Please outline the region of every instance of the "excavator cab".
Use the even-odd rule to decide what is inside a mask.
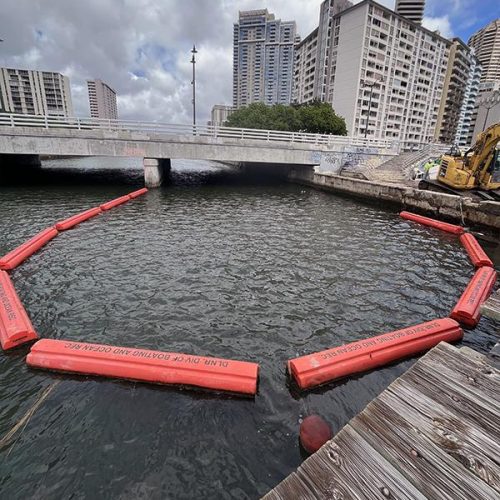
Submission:
[[[488,172],[491,176],[491,181],[493,184],[500,183],[500,149],[497,147],[495,150],[493,159],[490,164],[488,171]]]
[[[438,175],[437,180],[442,183],[447,185],[456,190],[478,189],[487,191],[500,189],[500,153],[496,146],[500,141],[500,123],[491,126],[483,132],[479,134],[476,141],[464,155],[458,154],[455,150],[442,157],[441,166]]]

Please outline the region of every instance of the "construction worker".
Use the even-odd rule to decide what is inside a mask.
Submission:
[[[429,173],[430,169],[434,166],[434,162],[431,160],[429,160],[425,163],[424,168],[424,179],[428,179],[429,177]]]

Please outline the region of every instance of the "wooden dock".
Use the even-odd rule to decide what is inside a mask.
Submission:
[[[492,319],[500,321],[500,289],[495,292],[482,304],[481,309],[482,314]]]
[[[500,498],[500,371],[492,366],[486,357],[469,348],[457,348],[442,342],[416,362],[412,368],[394,382],[317,452],[306,460],[299,468],[265,496],[264,500],[307,499],[422,499],[475,500]]]

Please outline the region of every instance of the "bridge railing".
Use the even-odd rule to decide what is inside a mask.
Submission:
[[[88,130],[126,131],[148,133],[171,136],[191,136],[213,138],[228,138],[272,142],[295,143],[329,146],[351,146],[388,149],[394,152],[407,149],[409,146],[399,141],[391,140],[322,134],[241,128],[226,127],[207,125],[194,125],[172,124],[157,122],[143,122],[127,120],[119,120],[71,117],[0,113],[0,126],[19,127],[34,127],[48,129],[65,129]],[[415,143],[409,148],[426,146],[425,144]]]

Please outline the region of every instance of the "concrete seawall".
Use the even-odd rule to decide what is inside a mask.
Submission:
[[[289,176],[289,181],[312,186],[321,189],[350,195],[371,200],[392,203],[402,208],[419,211],[445,219],[449,219],[467,224],[484,226],[500,232],[500,202],[474,201],[469,198],[430,191],[425,191],[402,185],[368,181],[344,177],[333,174],[325,174],[315,173],[309,170],[291,169]]]

